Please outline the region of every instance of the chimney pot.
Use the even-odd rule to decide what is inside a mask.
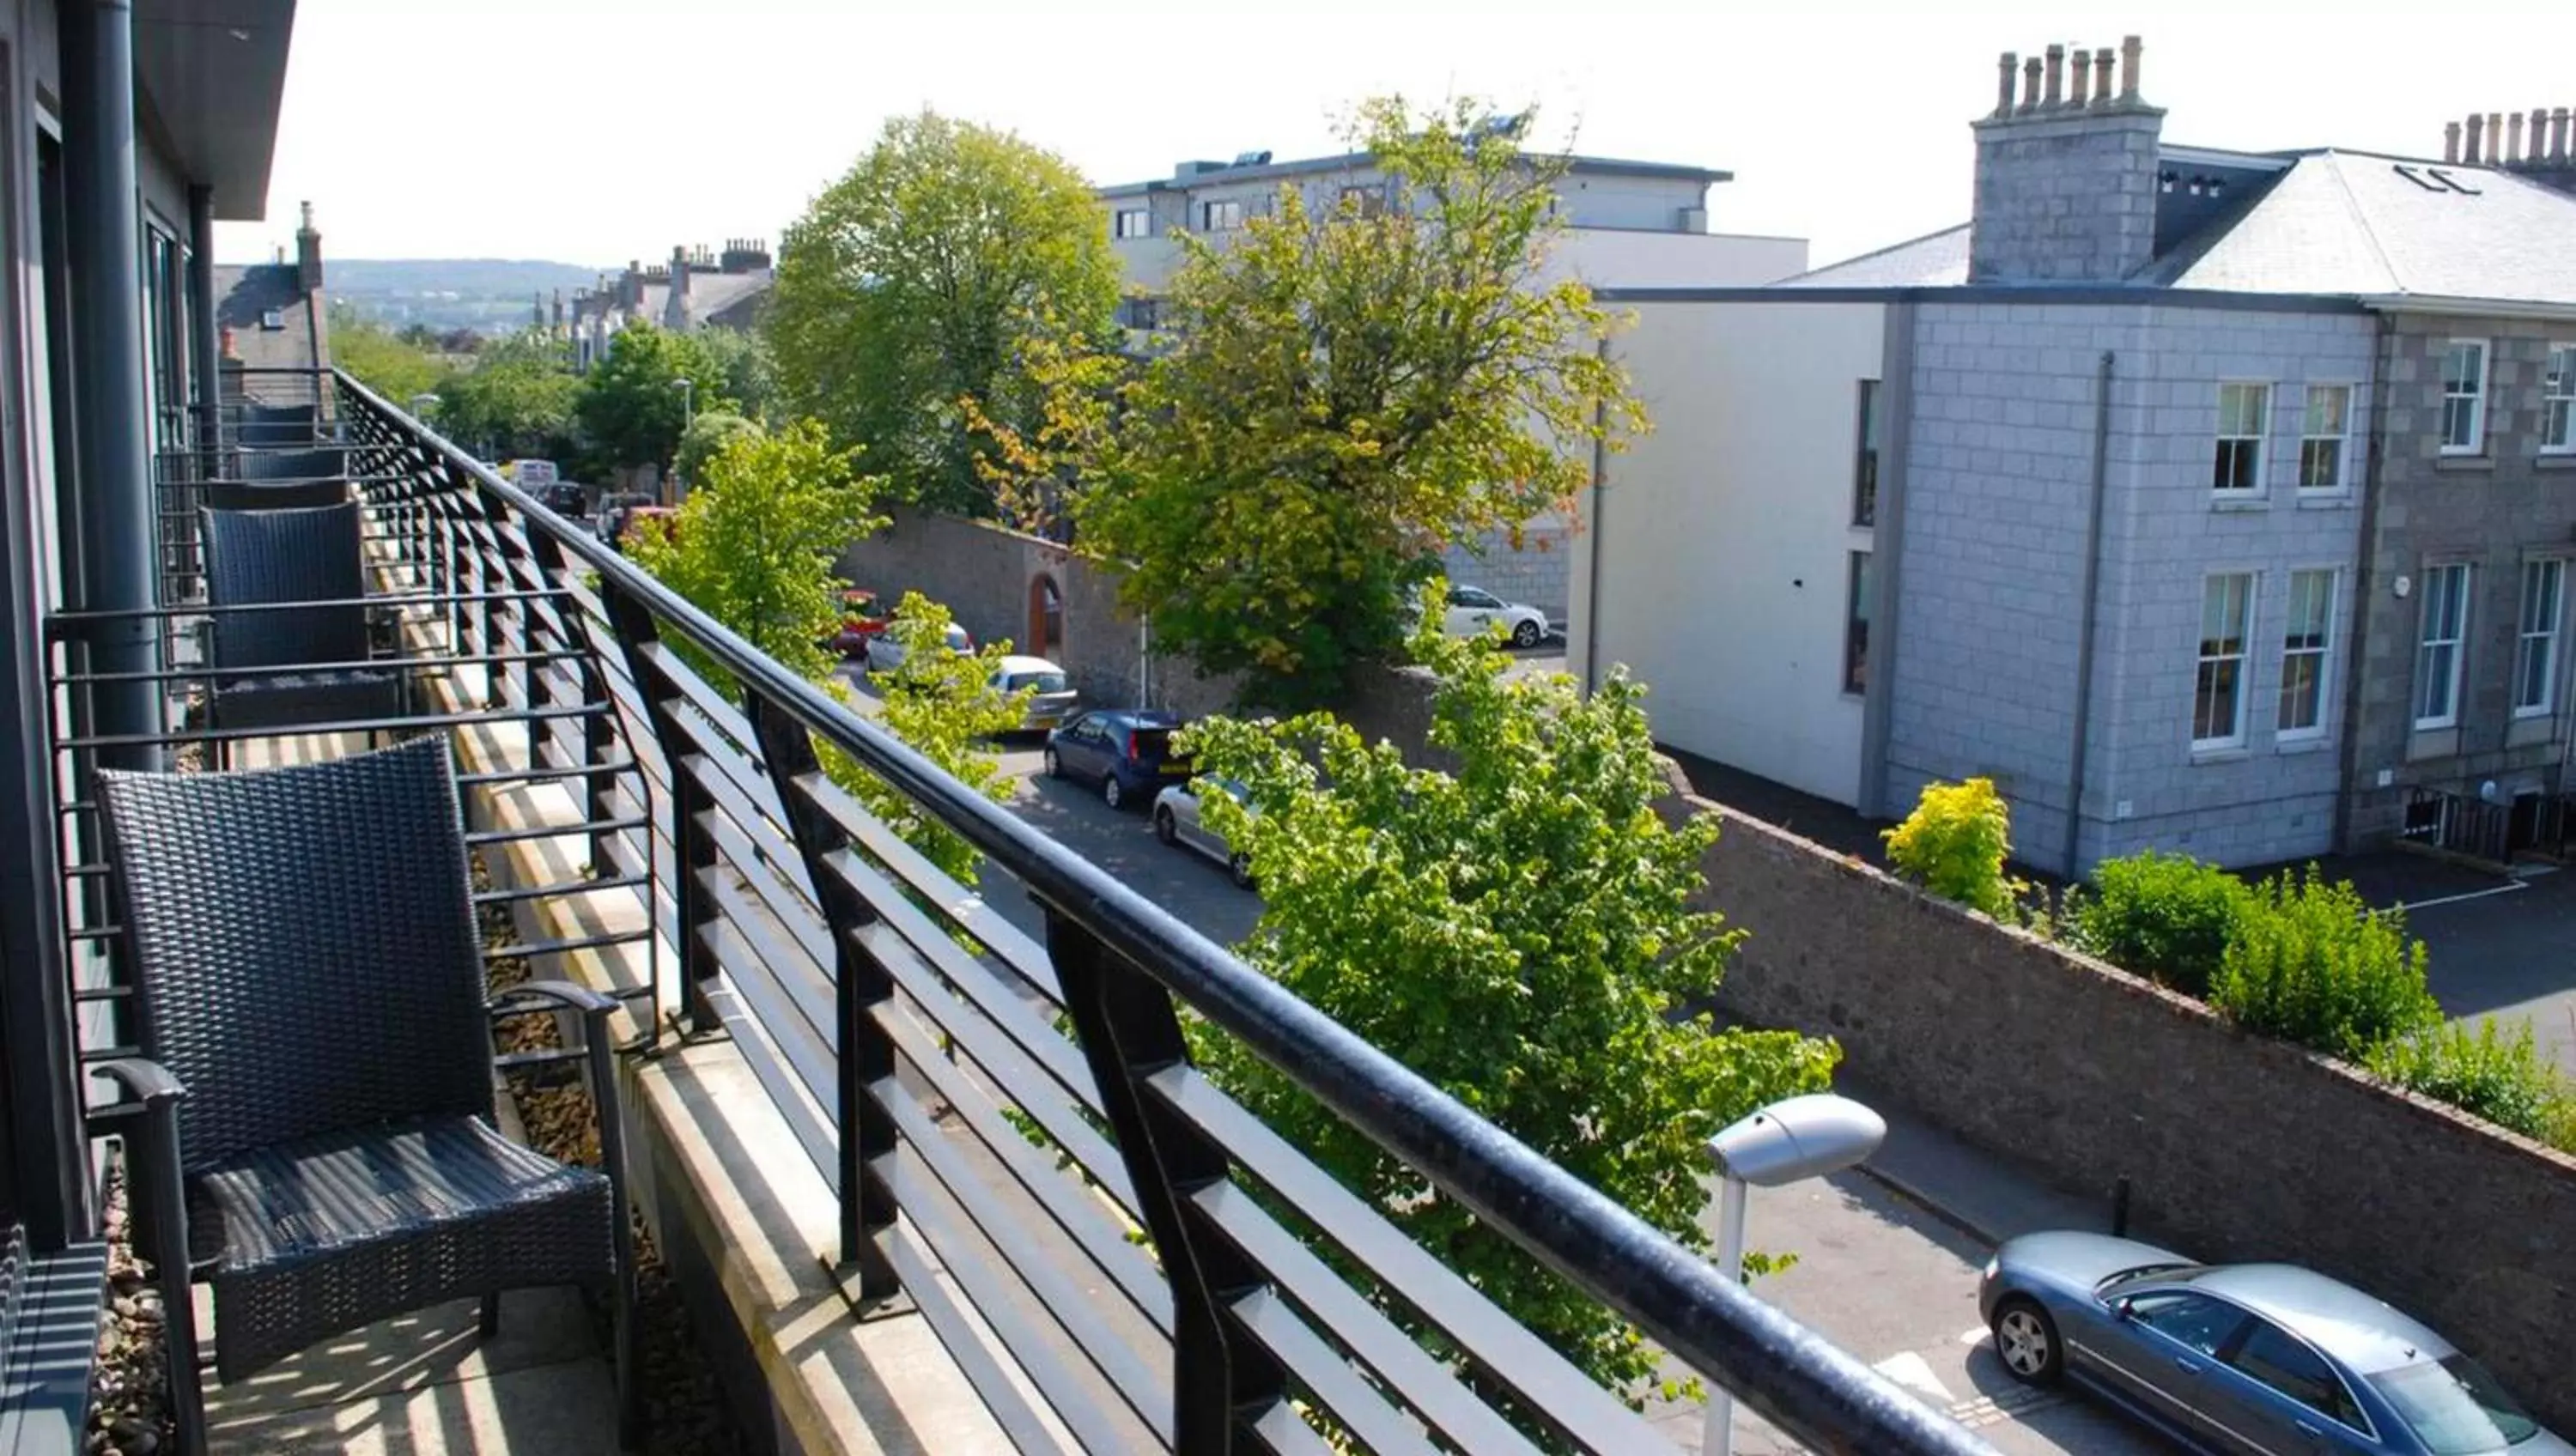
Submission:
[[[2122,75],[2120,98],[2123,102],[2135,102],[2140,98],[2141,75],[2142,38],[2136,35],[2125,36],[2121,46]]]
[[[2445,125],[2444,159],[2446,163],[2458,163],[2461,159],[2462,124],[2454,120]]]
[[[1998,117],[2008,116],[2014,108],[2015,81],[2018,68],[2018,58],[2015,52],[2008,51],[2001,53],[1998,65],[1999,69],[1997,104],[1993,114]]]
[[[2485,120],[2483,116],[2473,113],[2466,119],[2465,148],[2462,160],[2464,164],[2472,166],[2480,165],[2482,161]]]
[[[2537,166],[2544,162],[2547,150],[2547,140],[2549,124],[2549,110],[2545,106],[2532,110],[2524,158],[2527,164]]]
[[[2571,110],[2566,107],[2558,107],[2552,114],[2552,137],[2550,151],[2550,161],[2555,164],[2568,162],[2571,137]]]
[[[2487,136],[2487,157],[2489,166],[2499,166],[2504,162],[2505,131],[2502,112],[2492,112],[2488,114]]]
[[[2043,106],[2053,110],[2060,106],[2063,98],[2063,78],[2065,46],[2053,43],[2045,47],[2044,93]]]
[[[2089,54],[2083,47],[2076,47],[2072,53],[2073,63],[2069,72],[2067,106],[2080,109],[2088,105]]]
[[[2523,139],[2524,115],[2518,111],[2510,114],[2508,121],[2508,140],[2503,160],[2508,165],[2519,165],[2523,156]]]
[[[2093,73],[2093,85],[2092,106],[2105,107],[2111,104],[2114,98],[2113,87],[2113,50],[2107,46],[2095,50],[2092,55]]]
[[[2023,74],[2023,92],[2020,110],[2026,113],[2035,111],[2039,105],[2042,87],[2043,59],[2038,56],[2031,56],[2024,61]]]

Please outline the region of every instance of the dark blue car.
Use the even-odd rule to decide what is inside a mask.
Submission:
[[[1049,732],[1042,763],[1048,776],[1099,783],[1104,801],[1113,809],[1149,804],[1164,784],[1186,782],[1192,773],[1186,760],[1171,753],[1170,736],[1184,722],[1179,715],[1158,709],[1104,709],[1083,713]]]
[[[2010,1239],[1987,1265],[1979,1302],[2007,1372],[2027,1384],[2044,1385],[2072,1377],[2191,1447],[2238,1456],[2576,1456],[2576,1450],[2540,1428],[2487,1371],[2432,1330],[2359,1290],[2300,1267],[2274,1264],[2207,1266],[2143,1243],[2080,1232],[2048,1232]]]

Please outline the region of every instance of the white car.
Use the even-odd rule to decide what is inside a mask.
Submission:
[[[1044,658],[1008,654],[1000,659],[990,681],[995,688],[1006,694],[1028,689],[1032,692],[1024,713],[1022,731],[1038,732],[1052,729],[1073,716],[1078,698],[1062,667]]]
[[[1538,646],[1549,631],[1547,615],[1532,606],[1507,602],[1477,587],[1452,585],[1448,590],[1443,630],[1452,637],[1471,637],[1485,634],[1495,622],[1503,623],[1512,646],[1525,649]]]
[[[867,640],[864,652],[865,667],[872,673],[890,672],[901,666],[906,654],[904,646],[895,640],[891,630],[872,634]],[[950,648],[961,653],[973,653],[976,649],[971,636],[961,627],[952,622],[946,629],[945,641]]]
[[[1155,834],[1164,844],[1188,849],[1225,866],[1237,887],[1253,888],[1253,880],[1246,857],[1233,852],[1225,840],[1204,824],[1200,812],[1199,785],[1212,783],[1242,802],[1247,792],[1235,781],[1210,775],[1162,788],[1153,805],[1152,822]]]

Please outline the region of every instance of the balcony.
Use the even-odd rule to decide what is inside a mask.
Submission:
[[[642,1213],[739,1408],[762,1413],[783,1448],[1033,1451],[1663,1451],[1673,1440],[1581,1374],[1191,1068],[1181,1027],[1198,1018],[1244,1041],[1343,1119],[1757,1413],[1820,1452],[1969,1453],[1988,1448],[1025,823],[959,783],[346,376],[248,377],[215,430],[160,459],[159,604],[143,612],[59,611],[46,620],[53,782],[66,852],[65,944],[84,1064],[133,1054],[137,1032],[97,834],[96,766],[152,758],[251,770],[431,733],[451,740],[492,958],[615,995],[621,1085]],[[607,1366],[574,1307],[528,1305],[483,1346],[469,1304],[354,1333],[209,1400],[216,1449],[614,1450]],[[332,453],[328,489],[360,501],[371,663],[412,682],[402,715],[230,728],[206,706],[229,670],[204,653],[206,547],[198,508],[316,448]],[[947,878],[888,824],[885,804],[955,833],[985,856],[978,887]],[[97,646],[148,618],[162,665],[102,671]],[[148,682],[151,728],[102,732],[103,703]],[[889,794],[873,812],[822,767],[837,754]],[[1043,914],[1033,934],[995,907],[1023,891]]]

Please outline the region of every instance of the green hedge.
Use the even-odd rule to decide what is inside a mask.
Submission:
[[[2373,912],[2348,882],[2330,882],[2312,866],[2303,874],[2283,874],[2255,890],[2252,912],[2242,916],[2211,986],[2210,1002],[2244,1026],[2361,1063],[2382,1043],[2440,1024],[2441,1012],[2426,984],[2427,952],[2421,941],[2407,941],[2401,911]]]
[[[2256,897],[2243,881],[2216,866],[2179,855],[2161,855],[2151,850],[2130,857],[2105,861],[2094,869],[2091,892],[2080,900],[2072,918],[2072,938],[2084,951],[2195,997],[2207,998],[2226,951]]]
[[[2387,1079],[2539,1140],[2576,1152],[2576,1093],[2556,1067],[2539,1056],[2528,1022],[2510,1035],[2500,1035],[2497,1023],[2488,1018],[2474,1031],[2457,1023],[2431,1028],[2381,1045],[2368,1058],[2371,1069]]]

